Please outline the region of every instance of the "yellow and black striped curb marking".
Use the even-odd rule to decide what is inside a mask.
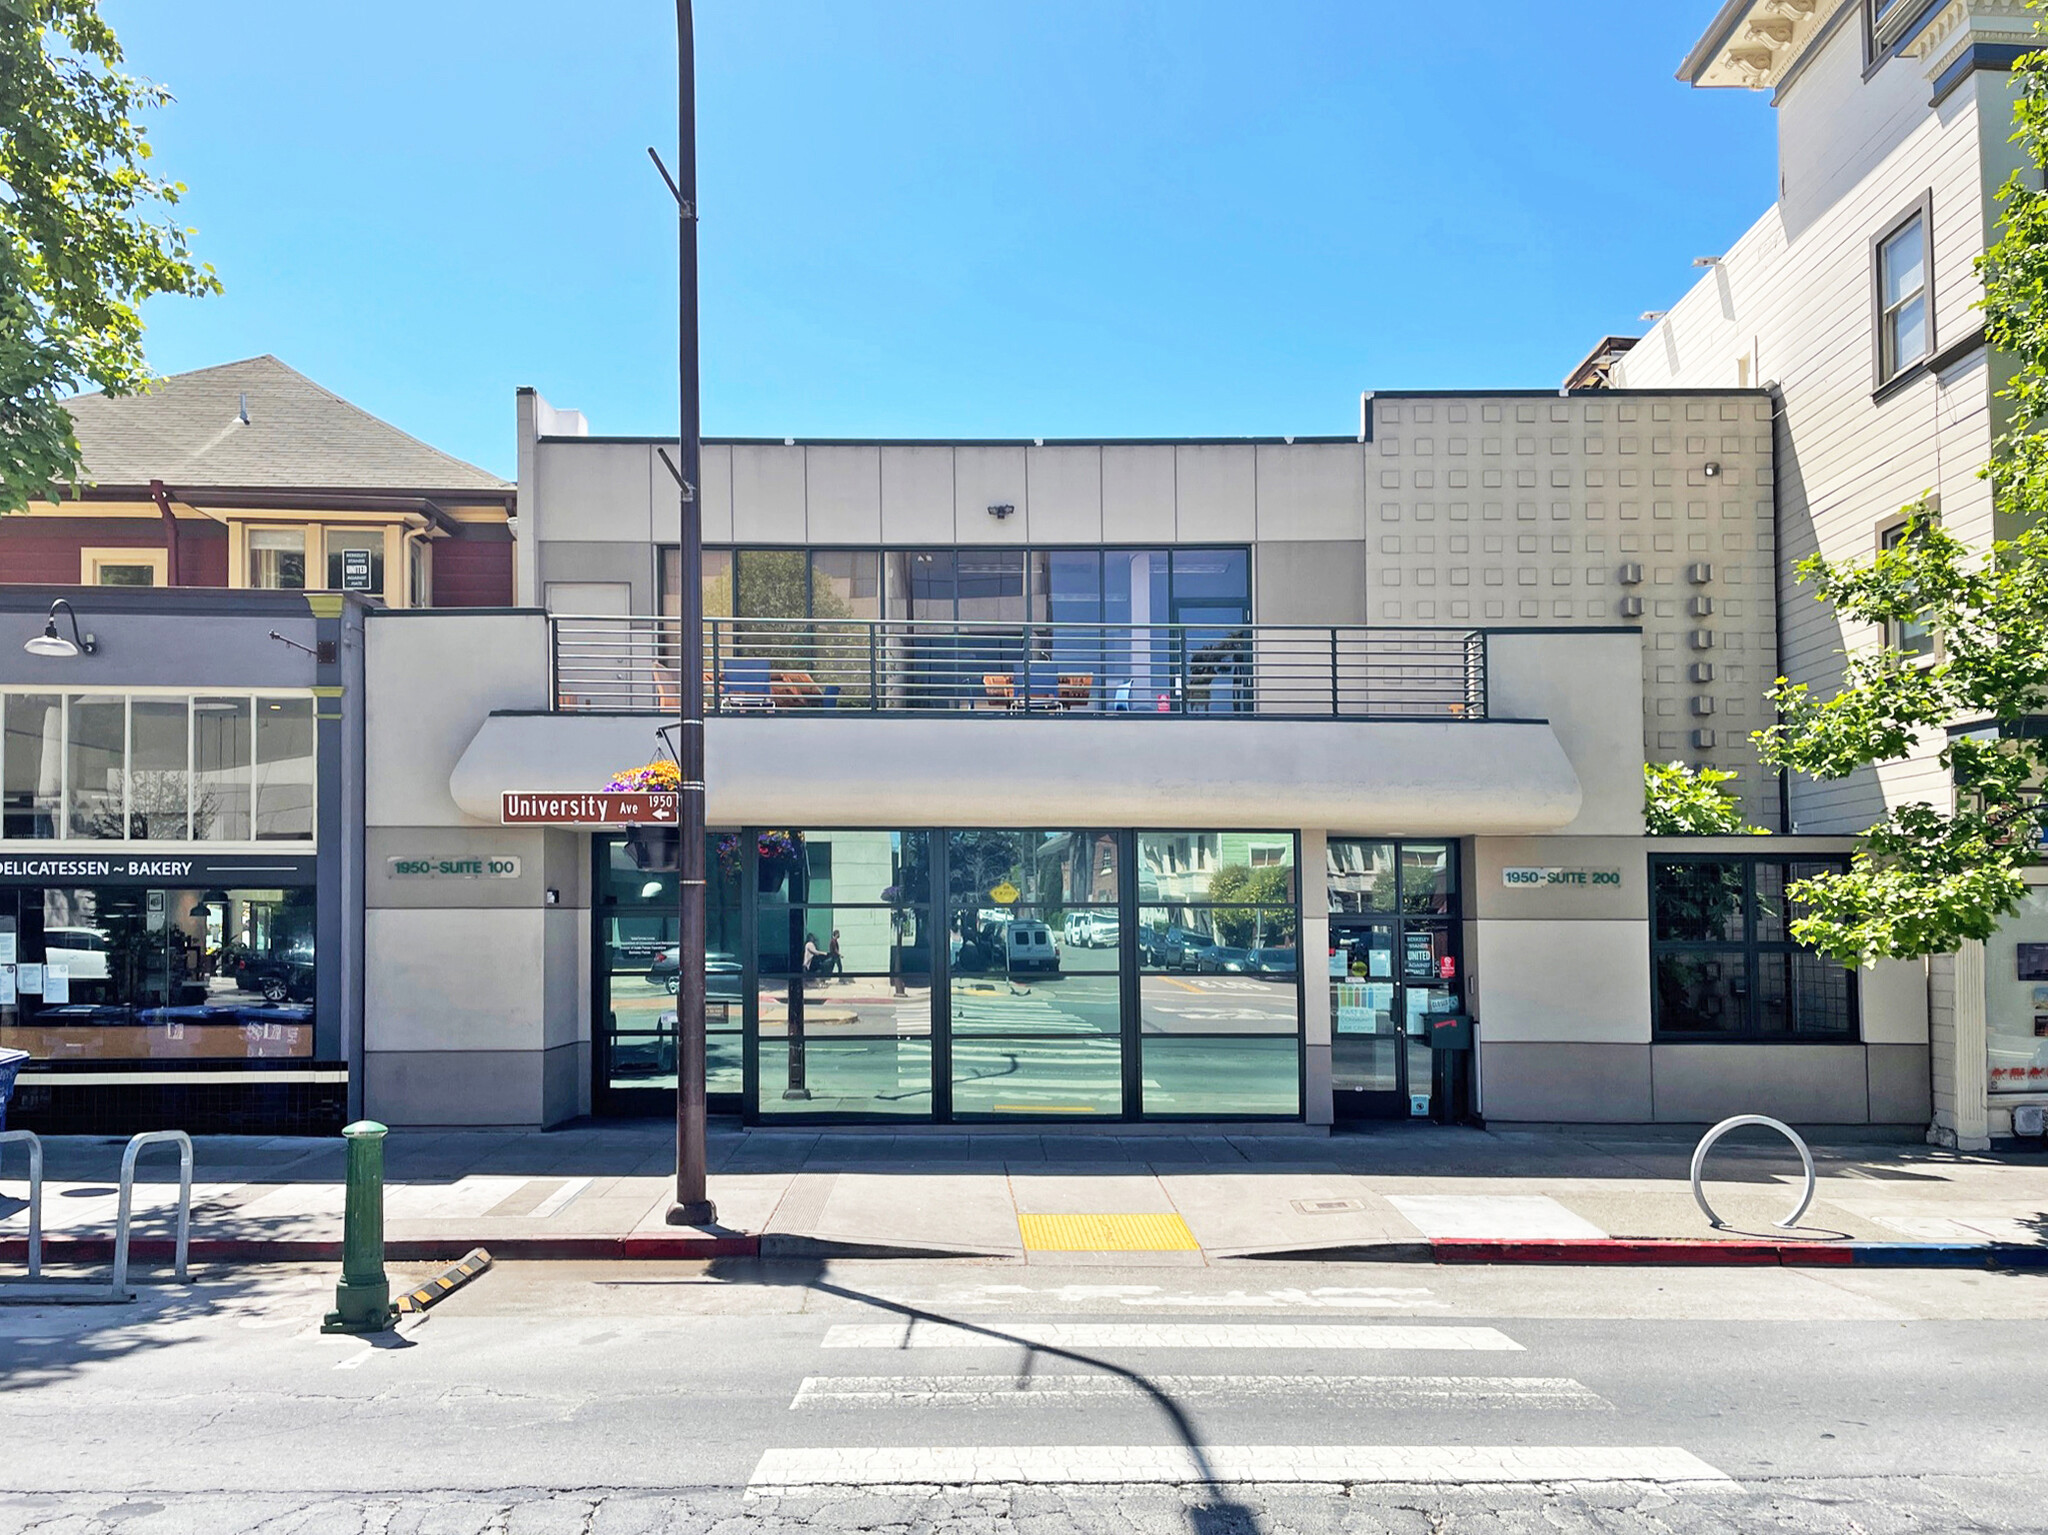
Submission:
[[[414,1314],[422,1312],[492,1267],[494,1261],[486,1249],[475,1248],[463,1258],[397,1299],[396,1308],[400,1314]]]

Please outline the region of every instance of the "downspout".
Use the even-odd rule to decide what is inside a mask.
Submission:
[[[175,517],[166,487],[160,479],[152,479],[149,484],[150,493],[161,514],[164,524],[167,559],[166,575],[168,587],[181,586],[179,552]]]

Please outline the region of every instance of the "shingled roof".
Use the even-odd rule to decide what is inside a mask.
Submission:
[[[145,395],[111,398],[96,392],[67,401],[91,481],[100,486],[142,486],[159,479],[169,486],[292,490],[401,491],[427,495],[484,492],[495,498],[514,488],[489,472],[433,448],[323,388],[270,354],[166,377]],[[240,420],[245,396],[249,421]]]

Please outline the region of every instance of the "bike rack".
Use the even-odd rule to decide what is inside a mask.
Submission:
[[[27,1146],[29,1168],[28,1241],[27,1278],[32,1281],[41,1278],[41,1253],[42,1193],[44,1174],[44,1154],[40,1138],[36,1133],[25,1130],[0,1131],[0,1146],[17,1143]]]
[[[1769,1127],[1785,1136],[1799,1153],[1804,1169],[1804,1193],[1788,1217],[1773,1223],[1783,1230],[1795,1227],[1807,1211],[1816,1195],[1817,1184],[1815,1168],[1808,1146],[1792,1128],[1777,1119],[1759,1115],[1742,1115],[1727,1119],[1711,1128],[1698,1144],[1691,1163],[1691,1185],[1694,1198],[1714,1229],[1723,1229],[1726,1225],[1708,1203],[1703,1188],[1703,1169],[1708,1152],[1723,1135],[1735,1129],[1750,1126]]]
[[[114,1265],[109,1290],[116,1298],[126,1298],[132,1215],[132,1196],[136,1163],[142,1150],[152,1144],[175,1144],[180,1150],[180,1193],[174,1271],[177,1282],[189,1282],[188,1259],[194,1155],[191,1140],[185,1132],[170,1130],[139,1133],[131,1138],[124,1153],[120,1178]]]

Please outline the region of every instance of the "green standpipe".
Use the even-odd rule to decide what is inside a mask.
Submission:
[[[383,1176],[383,1142],[389,1130],[384,1125],[367,1120],[348,1125],[342,1132],[347,1148],[343,1270],[336,1291],[336,1309],[326,1315],[323,1332],[361,1333],[387,1330],[395,1315],[384,1265]]]

